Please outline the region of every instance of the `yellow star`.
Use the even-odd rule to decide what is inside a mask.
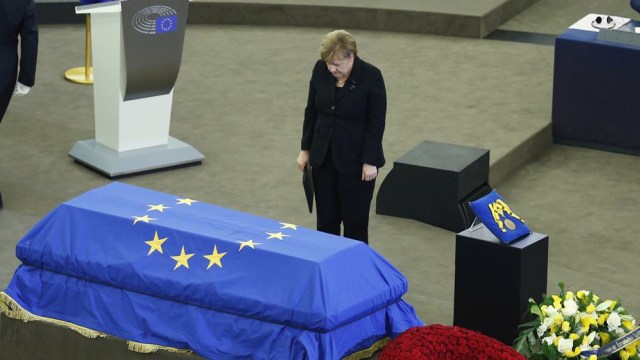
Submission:
[[[164,209],[170,209],[170,207],[167,207],[162,204],[154,205],[150,205],[149,203],[149,209],[146,211],[156,211],[163,212]]]
[[[158,220],[154,218],[150,218],[148,217],[150,216],[146,215],[141,217],[137,216],[133,216],[135,220],[134,221],[133,225],[134,225],[140,221],[147,223],[152,220]]]
[[[150,247],[149,251],[147,255],[148,256],[155,251],[159,251],[162,255],[163,252],[162,245],[168,238],[159,239],[157,231],[155,231],[154,239],[149,241],[145,241],[145,243],[149,245]]]
[[[238,241],[241,245],[240,244],[239,251],[240,251],[246,246],[251,247],[249,248],[255,249],[254,245],[259,245],[262,243],[254,243],[253,240],[249,240],[247,241]]]
[[[281,222],[279,223],[283,225],[281,228],[282,229],[289,228],[295,230],[297,230],[297,225],[293,224],[285,223]]]
[[[177,198],[178,201],[180,201],[176,204],[186,204],[190,206],[195,202],[199,202],[198,201],[187,198]]]
[[[174,266],[174,270],[181,266],[185,266],[188,270],[189,268],[188,260],[195,254],[186,254],[185,251],[184,246],[182,246],[181,252],[179,256],[171,256],[171,258],[175,260],[177,262],[175,268]]]
[[[209,260],[209,264],[207,268],[207,270],[212,266],[215,264],[222,268],[221,259],[228,253],[218,253],[217,251],[217,247],[214,245],[213,253],[209,255],[204,255],[205,258]]]
[[[266,233],[270,235],[267,239],[278,238],[276,239],[283,240],[283,237],[289,236],[291,235],[286,235],[281,232],[275,233],[270,233],[268,232]]]

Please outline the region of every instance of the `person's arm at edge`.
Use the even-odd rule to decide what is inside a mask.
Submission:
[[[30,88],[35,84],[35,76],[36,70],[39,39],[35,5],[34,1],[31,0],[25,10],[19,31],[21,48],[20,57],[20,66],[18,79],[18,83]]]
[[[377,175],[377,170],[385,164],[382,147],[382,140],[385,128],[387,104],[386,89],[382,75],[379,70],[374,68],[373,76],[374,76],[373,85],[369,93],[367,100],[368,116],[366,133],[362,159],[363,165],[362,180],[373,180]]]
[[[315,86],[314,79],[319,62],[315,66],[309,84],[308,98],[304,113],[304,118],[301,143],[301,150],[298,156],[297,161],[300,170],[304,170],[304,167],[309,163],[309,152],[313,138],[313,134],[315,127],[315,123],[317,119],[317,110],[315,106],[316,89]]]

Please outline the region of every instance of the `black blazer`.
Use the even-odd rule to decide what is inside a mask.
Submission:
[[[38,44],[38,30],[34,0],[0,0],[0,121],[12,95],[17,77],[19,82],[27,86],[34,86]],[[20,36],[21,52],[19,63],[19,75],[18,71],[18,36]]]
[[[315,64],[310,81],[308,99],[305,111],[301,149],[310,151],[310,166],[315,167],[322,165],[330,147],[333,162],[340,173],[349,174],[361,174],[363,162],[381,168],[385,163],[382,145],[387,105],[385,84],[380,70],[356,56],[351,73],[342,89],[336,89],[336,79],[329,71],[325,62],[321,59]]]

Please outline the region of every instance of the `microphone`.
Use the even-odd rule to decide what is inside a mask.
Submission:
[[[610,29],[614,28],[616,24],[612,17],[611,16],[607,16],[603,20],[603,16],[598,16],[592,21],[592,25],[594,28],[603,29]]]

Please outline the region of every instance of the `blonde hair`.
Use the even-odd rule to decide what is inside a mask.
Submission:
[[[319,50],[321,59],[325,61],[330,61],[337,57],[341,59],[347,59],[352,54],[357,56],[357,48],[355,39],[351,34],[344,30],[335,30],[325,35],[321,41]]]

